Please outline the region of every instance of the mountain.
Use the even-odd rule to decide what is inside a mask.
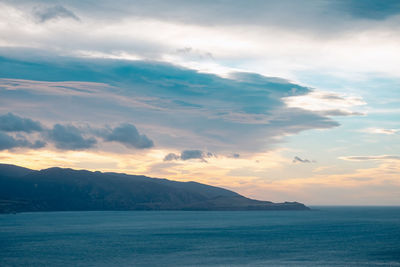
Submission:
[[[55,167],[38,171],[7,164],[0,164],[0,213],[36,211],[76,211],[99,210],[308,210],[309,208],[300,203],[294,202],[274,203],[267,201],[260,201],[247,198],[232,191],[195,182],[178,182],[165,179],[151,178],[144,176],[130,175],[118,173],[103,173],[98,171],[94,172],[83,170],[64,169]]]

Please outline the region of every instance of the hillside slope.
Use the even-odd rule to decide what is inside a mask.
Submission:
[[[232,191],[221,188],[193,182],[180,182],[143,176],[130,175],[115,173],[92,172],[84,170],[77,170],[58,168],[51,168],[37,171],[11,165],[0,164],[0,212],[49,211],[107,210],[308,210],[303,204],[295,202],[275,203],[250,199],[240,195]]]

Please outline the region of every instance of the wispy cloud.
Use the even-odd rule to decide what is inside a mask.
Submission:
[[[356,96],[331,92],[321,91],[314,91],[308,94],[296,96],[289,96],[284,99],[285,103],[290,107],[300,107],[304,109],[313,111],[318,112],[327,116],[354,116],[365,115],[365,113],[363,112],[351,110],[357,107],[362,106],[367,104],[363,98],[359,96]]]
[[[400,129],[394,129],[376,128],[368,128],[361,131],[363,132],[375,134],[380,134],[389,135],[400,134]]]
[[[351,161],[364,161],[387,160],[400,160],[400,156],[394,155],[378,155],[374,156],[351,156],[339,157],[339,159]]]

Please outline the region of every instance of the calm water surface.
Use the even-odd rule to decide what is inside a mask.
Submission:
[[[117,212],[69,212],[25,213],[13,215],[0,215],[0,266],[199,266],[400,266],[400,207],[315,207],[316,211],[258,211],[236,212],[145,211]]]

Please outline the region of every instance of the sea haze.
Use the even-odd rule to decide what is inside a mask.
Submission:
[[[400,207],[313,207],[312,211],[147,211],[41,212],[0,215],[0,258],[1,266],[400,266]]]

